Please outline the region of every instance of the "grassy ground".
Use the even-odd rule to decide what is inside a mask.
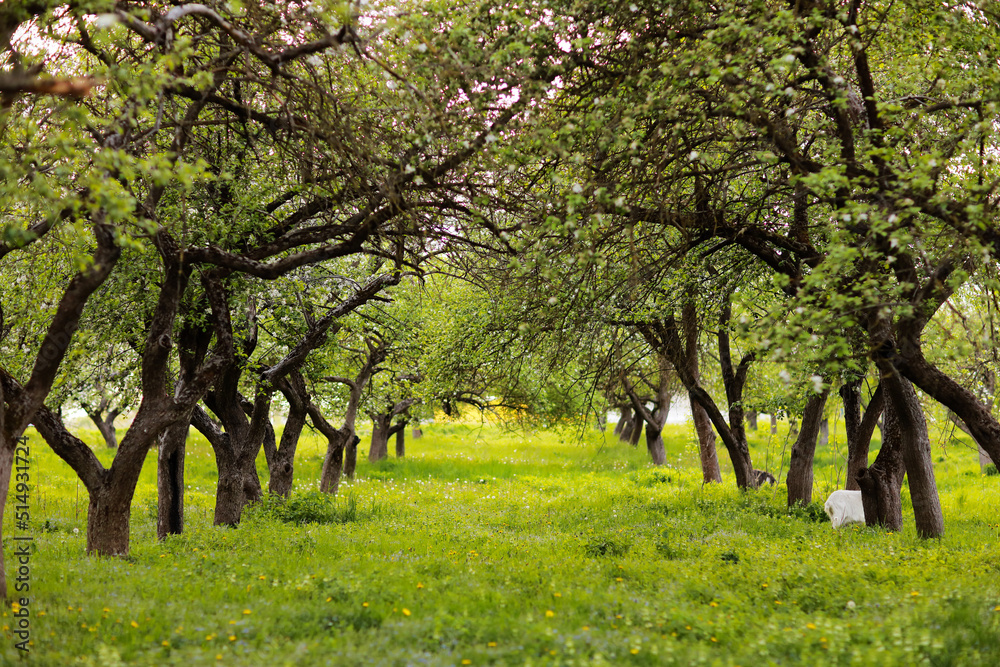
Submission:
[[[131,557],[99,560],[85,556],[86,494],[71,471],[32,436],[30,526],[35,548],[30,563],[30,664],[45,665],[401,665],[563,664],[710,665],[1000,665],[1000,477],[980,475],[974,452],[960,444],[934,446],[947,531],[944,539],[922,542],[914,536],[910,514],[903,532],[889,535],[856,526],[833,532],[818,503],[790,514],[784,509],[784,486],[742,494],[736,489],[723,451],[724,485],[701,485],[692,430],[668,427],[669,467],[648,466],[645,453],[591,432],[580,441],[574,433],[505,434],[492,427],[437,423],[409,445],[408,459],[360,465],[357,478],[332,504],[314,492],[323,447],[318,439],[304,439],[298,459],[296,499],[287,505],[268,503],[251,511],[237,530],[211,526],[215,465],[207,443],[193,437],[188,449],[187,532],[161,543],[155,540],[155,454],[150,454],[133,507]],[[821,502],[837,486],[842,435],[818,456],[814,497]],[[761,431],[754,439],[754,462],[779,474],[788,439]],[[11,608],[4,611],[0,664],[20,664]],[[15,522],[9,505],[4,543],[11,573]]]

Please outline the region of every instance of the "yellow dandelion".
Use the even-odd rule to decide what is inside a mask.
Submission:
[[[492,641],[490,642],[488,642],[487,645],[488,647],[493,648],[497,646],[497,643]]]
[[[422,583],[418,582],[417,585],[417,589],[423,589],[424,587]]]
[[[46,615],[46,612],[44,611],[39,611],[37,614],[37,616],[41,617]]]
[[[161,642],[162,646],[167,647],[171,646],[170,645],[169,641],[165,640]]]
[[[134,620],[130,622],[131,627],[136,628],[138,627],[138,623]]]
[[[764,589],[768,588],[769,585],[767,583],[763,583],[761,586],[763,590]]]
[[[584,631],[589,631],[589,626],[583,626],[582,629]]]
[[[551,610],[546,610],[545,615],[547,618],[551,618],[555,616],[555,612]]]
[[[259,578],[259,580],[265,580],[266,578],[266,576],[265,575],[261,575],[257,578]]]
[[[686,624],[685,629],[690,630],[692,630],[692,626]]]
[[[713,607],[718,607],[718,603],[714,601],[712,601],[711,603],[710,601],[710,606]]]
[[[242,613],[244,614],[242,615],[249,615],[252,613],[250,609],[244,609]]]
[[[623,580],[623,578],[621,577],[616,577],[616,582],[622,582]]]
[[[229,641],[232,642],[236,640],[236,636],[234,635],[230,635],[228,638]]]
[[[11,605],[11,610],[15,613],[19,611],[21,607],[20,606],[17,602],[12,602]]]
[[[816,629],[816,625],[812,623],[809,623],[805,626],[809,629],[812,630]]]
[[[633,648],[629,650],[632,655],[636,655],[639,653],[639,649],[637,648]]]
[[[403,615],[408,616],[412,615],[411,614],[410,610],[406,608],[403,608],[402,611]]]
[[[557,655],[557,651],[554,649],[553,648],[550,652],[550,654],[554,656]]]
[[[363,607],[367,608],[369,605],[369,603],[367,602],[363,602],[362,605]]]
[[[223,658],[222,654],[216,654],[215,658],[217,661],[221,661]]]
[[[561,594],[562,593],[554,592],[553,595],[554,597],[558,598],[562,597]]]
[[[713,642],[717,642],[718,641],[716,637],[715,638],[714,636],[709,639]]]
[[[471,665],[472,663],[473,662],[469,659],[463,659],[461,662],[462,665]]]
[[[102,611],[105,613],[109,613],[111,610],[109,608],[105,607]]]
[[[910,595],[914,597],[921,595],[918,593],[920,592],[915,591],[911,591]]]
[[[327,599],[326,597],[326,602],[330,602],[332,599],[332,597],[328,597]]]

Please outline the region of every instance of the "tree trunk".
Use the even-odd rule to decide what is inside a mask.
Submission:
[[[422,429],[416,426],[413,426],[411,435],[414,440],[419,439],[423,436]]]
[[[886,403],[883,412],[882,444],[875,461],[871,467],[862,467],[855,476],[862,495],[866,525],[871,526],[880,526],[891,531],[899,531],[902,527],[902,513],[900,492],[905,473],[901,450],[902,446],[900,430],[892,405]]]
[[[776,435],[778,431],[778,422],[776,414],[773,411],[770,415],[770,435]]]
[[[294,474],[294,458],[298,441],[305,423],[306,413],[304,407],[289,408],[289,414],[284,426],[280,442],[275,453],[273,463],[270,467],[269,493],[288,498],[292,490]]]
[[[320,491],[334,495],[337,493],[344,465],[345,448],[349,441],[353,442],[356,448],[357,437],[351,433],[338,429],[328,436],[328,447],[321,474]]]
[[[619,411],[620,415],[617,423],[613,431],[614,435],[627,442],[627,437],[623,437],[625,428],[632,416],[632,410],[630,406],[620,406]]]
[[[817,442],[817,447],[822,448],[828,445],[829,441],[829,419],[824,417],[819,424],[819,430]]]
[[[662,425],[658,429],[654,424],[646,423],[645,428],[645,434],[647,449],[652,461],[656,465],[664,465],[666,462],[665,448],[662,436]]]
[[[157,534],[161,540],[170,534],[181,534],[183,530],[184,465],[186,442],[190,425],[189,416],[168,427],[161,435],[157,460],[157,479],[158,501]]]
[[[631,426],[629,430],[628,444],[634,447],[637,446],[639,440],[642,434],[644,421],[639,413],[635,413],[632,420]]]
[[[883,375],[882,383],[886,388],[886,401],[892,403],[899,426],[902,443],[902,455],[910,490],[918,535],[925,538],[942,536],[944,529],[943,516],[935,480],[930,443],[922,407],[911,383],[891,367]]]
[[[396,457],[400,459],[404,458],[405,452],[405,421],[401,428],[396,432],[395,449]]]
[[[356,436],[347,443],[344,456],[343,476],[349,479],[353,479],[356,471],[357,455],[357,450],[360,439]]]
[[[387,457],[388,447],[389,427],[388,420],[383,415],[379,415],[373,418],[373,428],[371,438],[371,442],[368,457],[369,462],[375,462],[383,460]]]
[[[883,393],[880,383],[874,392],[862,419],[860,387],[862,380],[858,379],[841,385],[840,393],[843,401],[848,448],[846,490],[860,490],[857,477],[860,470],[867,468],[870,444],[874,430],[883,410]]]
[[[699,446],[699,454],[704,483],[721,482],[721,474],[717,456],[716,437],[706,411],[694,398],[690,397],[692,417],[697,435]]]
[[[110,484],[105,484],[97,489],[91,491],[88,512],[87,535],[87,551],[92,554],[106,556],[123,556],[129,553],[130,513],[132,493],[124,493]]]
[[[0,429],[0,526],[2,526],[11,477],[13,471],[17,442],[16,438],[11,438],[9,433],[5,432],[5,429]],[[4,550],[0,546],[0,593],[5,599],[9,599],[9,591],[7,587],[7,583],[4,554]],[[4,410],[4,405],[0,401],[0,410]]]
[[[114,422],[119,413],[117,410],[110,410],[105,416],[99,412],[90,410],[86,410],[87,415],[95,425],[109,449],[116,449],[118,445],[116,431]]]
[[[231,454],[221,450],[216,450],[216,460],[218,475],[214,520],[214,525],[225,525],[234,526],[238,525],[241,518],[242,511],[246,503],[245,483],[242,465]]]
[[[798,504],[808,505],[812,500],[811,496],[813,481],[813,461],[823,412],[829,391],[825,390],[820,394],[810,396],[804,412],[801,429],[791,452],[791,459],[786,479],[788,494],[788,507]]]
[[[756,432],[758,427],[758,412],[755,410],[748,410],[746,413],[746,418],[749,429],[752,432]]]

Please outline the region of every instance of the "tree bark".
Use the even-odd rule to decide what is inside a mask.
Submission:
[[[819,431],[817,441],[817,448],[822,448],[828,445],[829,441],[829,419],[825,417],[819,421]]]
[[[181,534],[183,530],[184,465],[186,442],[190,425],[190,417],[179,420],[168,428],[161,434],[157,462],[157,479],[158,501],[157,532],[158,538],[162,540],[169,534]]]
[[[632,416],[632,410],[630,405],[620,406],[619,409],[620,417],[613,431],[614,435],[627,442],[628,438],[624,436],[625,429]]]
[[[370,447],[368,457],[368,462],[375,462],[383,460],[387,457],[388,445],[388,431],[389,429],[388,418],[384,415],[373,416],[373,426]]]
[[[721,474],[717,456],[716,437],[706,411],[694,397],[689,395],[692,417],[699,444],[699,455],[703,476],[703,483],[721,482]]]
[[[645,434],[647,450],[654,465],[664,465],[666,461],[665,446],[662,437],[662,425],[658,429],[654,424],[646,423],[645,428]]]
[[[357,449],[359,442],[359,438],[355,437],[347,442],[344,457],[343,476],[349,479],[354,479],[357,461]]]
[[[89,406],[82,406],[87,415],[95,425],[109,449],[116,449],[118,445],[116,429],[115,430],[114,421],[120,413],[120,410],[116,408],[108,409],[108,400],[104,398],[96,408]]]
[[[292,490],[294,474],[294,458],[300,436],[306,421],[308,406],[310,399],[303,376],[298,370],[293,370],[276,385],[288,402],[289,410],[280,441],[269,465],[270,476],[269,483],[269,493],[288,498]]]
[[[892,403],[899,426],[902,443],[902,455],[908,481],[918,536],[925,538],[940,537],[944,530],[943,517],[934,474],[930,443],[922,407],[910,381],[900,375],[892,365],[884,362],[887,367],[883,373],[882,382],[885,387],[887,401]]]
[[[788,507],[798,504],[807,505],[812,502],[813,468],[814,456],[823,413],[829,390],[824,389],[823,393],[810,396],[803,415],[802,426],[791,452],[791,459],[786,479],[788,494]]]
[[[405,431],[406,421],[399,423],[395,435],[395,454],[397,458],[402,459],[405,455]]]
[[[776,435],[778,431],[778,420],[776,415],[773,411],[770,415],[770,435]]]
[[[902,527],[902,512],[900,492],[905,473],[902,455],[902,445],[900,429],[892,405],[887,403],[882,411],[884,427],[881,448],[872,467],[862,467],[855,477],[862,494],[866,525],[871,526],[879,526],[891,531],[899,531]]]
[[[746,418],[749,429],[752,432],[756,432],[758,428],[758,412],[755,410],[748,410],[746,413]]]
[[[867,467],[871,439],[876,425],[882,413],[884,404],[881,383],[872,395],[862,419],[860,387],[862,380],[858,379],[842,384],[840,392],[843,401],[848,448],[846,490],[860,490],[857,478],[859,471]]]

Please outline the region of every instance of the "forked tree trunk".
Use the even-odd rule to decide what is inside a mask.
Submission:
[[[902,446],[900,430],[892,405],[887,403],[883,411],[883,426],[881,447],[874,463],[869,467],[861,467],[856,476],[857,483],[862,494],[866,526],[879,526],[891,531],[899,531],[902,527],[902,510],[900,493],[905,473],[902,455]]]
[[[910,381],[902,377],[893,367],[883,374],[882,382],[886,388],[886,401],[892,403],[899,426],[902,443],[902,455],[908,481],[917,532],[923,538],[940,537],[944,530],[943,516],[935,480],[930,443],[922,407]]]
[[[789,507],[799,503],[807,506],[812,500],[811,496],[813,481],[813,461],[823,412],[829,391],[825,390],[820,394],[810,396],[804,411],[801,430],[791,452],[791,458],[786,479],[788,493],[787,502]]]
[[[116,449],[118,445],[116,429],[115,430],[114,421],[120,413],[118,409],[113,409],[102,415],[101,412],[85,408],[87,415],[95,425],[109,449]]]
[[[858,473],[867,467],[871,439],[882,412],[884,403],[881,384],[876,388],[862,418],[860,388],[862,380],[858,379],[850,382],[845,382],[839,391],[843,401],[848,448],[846,490],[860,490],[857,478]]]

